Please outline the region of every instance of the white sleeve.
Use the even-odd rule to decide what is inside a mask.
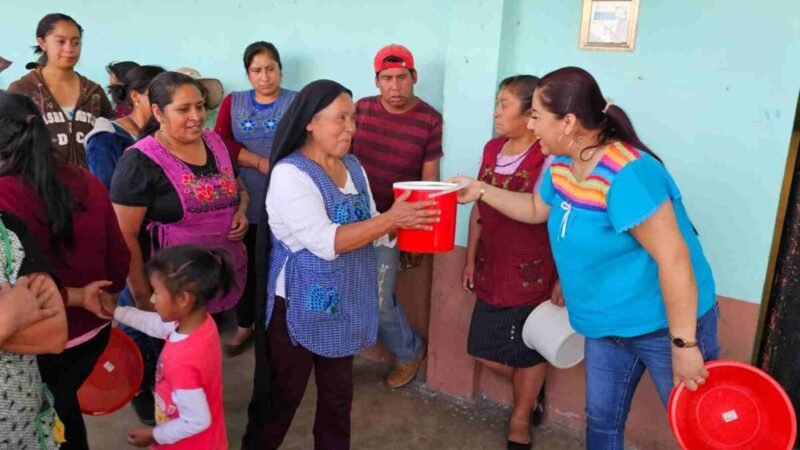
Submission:
[[[126,325],[136,329],[150,336],[162,339],[166,338],[169,334],[175,330],[176,326],[175,322],[164,322],[158,314],[154,312],[149,312],[140,310],[134,307],[116,307],[114,314],[114,319]]]
[[[172,393],[172,399],[179,412],[179,417],[157,426],[153,430],[153,437],[158,444],[172,444],[202,432],[206,430],[211,424],[211,414],[205,393],[202,388],[187,390],[177,390]]]
[[[291,164],[279,164],[273,170],[266,200],[266,206],[270,219],[270,227],[277,238],[288,243],[293,241],[322,259],[330,261],[336,259],[335,246],[335,236],[339,225],[332,222],[328,216],[321,193],[309,176]]]
[[[366,172],[362,166],[362,172],[365,180],[367,184],[367,188],[370,202],[371,217],[376,217],[380,214],[377,209]],[[396,244],[396,239],[390,239],[388,234],[384,234],[374,241],[373,245],[377,247],[377,246],[381,246],[393,248]]]

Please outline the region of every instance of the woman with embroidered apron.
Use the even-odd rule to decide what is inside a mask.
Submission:
[[[210,301],[209,310],[219,321],[222,312],[233,308],[241,295],[246,275],[246,250],[241,242],[247,230],[248,223],[245,215],[247,195],[236,175],[236,170],[222,141],[213,131],[202,129],[205,118],[205,103],[200,85],[189,76],[174,72],[165,72],[153,78],[148,93],[153,115],[141,134],[142,138],[126,151],[120,159],[112,179],[111,198],[127,244],[132,254],[128,283],[137,306],[142,309],[151,310],[150,297],[152,290],[145,276],[143,261],[145,256],[139,247],[138,236],[141,225],[146,222],[151,244],[150,252],[180,244],[191,244],[225,249],[231,258],[236,276],[231,291]]]
[[[67,326],[62,299],[49,273],[49,267],[40,253],[35,239],[28,231],[21,219],[4,211],[0,216],[0,305],[0,398],[0,448],[56,450],[64,439],[63,426],[55,412],[53,395],[41,379],[35,355],[41,353],[57,353],[63,350],[67,337]]]
[[[277,48],[271,43],[261,41],[250,44],[245,50],[243,62],[252,89],[229,94],[222,102],[216,121],[215,130],[223,139],[233,160],[237,161],[241,171],[241,177],[250,198],[246,217],[250,224],[244,243],[250,255],[254,255],[257,232],[256,224],[260,211],[264,206],[264,199],[258,197],[263,194],[275,132],[279,123],[297,93],[281,87],[282,75],[282,64]],[[248,261],[248,274],[245,290],[237,306],[238,329],[231,341],[224,346],[227,356],[235,356],[243,351],[252,334],[255,312],[255,287],[256,283],[255,258],[251,257]]]
[[[307,85],[298,95],[279,125],[271,161],[273,167],[267,183],[266,210],[260,221],[258,254],[266,248],[262,233],[270,233],[272,242],[269,268],[259,259],[259,277],[267,276],[265,312],[258,328],[266,328],[266,348],[257,345],[257,377],[273,377],[266,399],[259,398],[258,378],[243,447],[251,449],[276,449],[283,440],[306,389],[308,379],[313,368],[318,391],[314,433],[315,449],[347,449],[350,445],[350,413],[353,391],[352,367],[354,355],[376,342],[378,321],[377,278],[374,245],[391,245],[386,235],[398,228],[427,229],[438,219],[439,210],[429,209],[435,202],[407,203],[407,192],[384,214],[377,213],[364,170],[356,158],[349,153],[353,133],[355,108],[350,91],[334,81],[318,80]]]
[[[591,450],[623,450],[624,432],[632,397],[645,371],[649,374],[665,407],[674,384],[682,383],[693,391],[710,376],[703,362],[719,357],[717,325],[719,311],[711,269],[685,208],[680,191],[661,160],[639,138],[625,110],[604,99],[596,80],[585,69],[567,66],[543,76],[533,93],[531,123],[545,154],[556,156],[544,174],[539,190],[533,194],[509,192],[475,180],[459,193],[459,202],[480,201],[515,220],[533,224],[546,222],[570,322],[575,331],[585,336],[586,412],[586,449]],[[465,177],[457,177],[456,181],[471,181]]]
[[[525,320],[537,305],[551,298],[556,280],[556,274],[545,225],[530,225],[510,219],[484,203],[474,205],[471,212],[466,261],[462,278],[463,288],[477,297],[470,328],[467,351],[485,367],[510,380],[513,386],[514,404],[509,423],[507,449],[525,449],[531,447],[530,424],[541,419],[542,405],[536,400],[542,390],[547,368],[546,362],[541,355],[524,344],[521,335]],[[535,134],[527,128],[531,99],[538,78],[530,75],[520,75],[507,78],[500,83],[494,114],[494,124],[498,137],[492,139],[485,145],[478,179],[489,185],[515,192],[533,192],[547,163]]]

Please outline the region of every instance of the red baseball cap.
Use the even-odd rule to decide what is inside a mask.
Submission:
[[[414,70],[414,61],[413,56],[407,48],[401,45],[395,44],[391,44],[380,49],[377,53],[374,59],[374,70],[376,74],[386,69],[395,68],[406,68],[410,70]],[[384,60],[389,57],[395,57],[400,59],[403,61],[395,62],[384,62]]]

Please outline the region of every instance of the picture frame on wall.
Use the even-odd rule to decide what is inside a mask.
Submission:
[[[639,0],[583,0],[583,6],[579,45],[579,49],[590,50],[621,51],[634,51],[638,20]]]

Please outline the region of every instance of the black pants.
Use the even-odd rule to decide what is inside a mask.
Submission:
[[[242,447],[251,450],[268,450],[277,449],[283,441],[305,392],[313,368],[317,389],[316,413],[313,431],[316,450],[345,450],[350,448],[350,418],[353,395],[353,379],[352,375],[353,357],[328,358],[317,355],[301,346],[292,345],[286,322],[286,303],[282,298],[276,297],[275,307],[266,335],[274,384],[259,418],[253,416],[253,401],[249,413],[248,429]],[[261,423],[253,423],[255,418]]]
[[[236,307],[237,323],[239,327],[245,328],[249,328],[253,326],[256,313],[255,308],[258,303],[254,301],[256,286],[256,271],[255,262],[257,231],[257,225],[251,224],[247,232],[243,242],[247,250],[248,257],[247,264],[247,276],[243,293]],[[262,308],[266,306],[262,302],[258,304]]]
[[[56,412],[65,426],[65,434],[66,442],[59,446],[61,450],[89,450],[85,426],[77,397],[77,391],[90,374],[96,362],[108,343],[111,330],[110,324],[88,341],[75,347],[70,348],[58,355],[40,355],[38,359],[40,372],[43,380],[52,392],[54,397]]]

